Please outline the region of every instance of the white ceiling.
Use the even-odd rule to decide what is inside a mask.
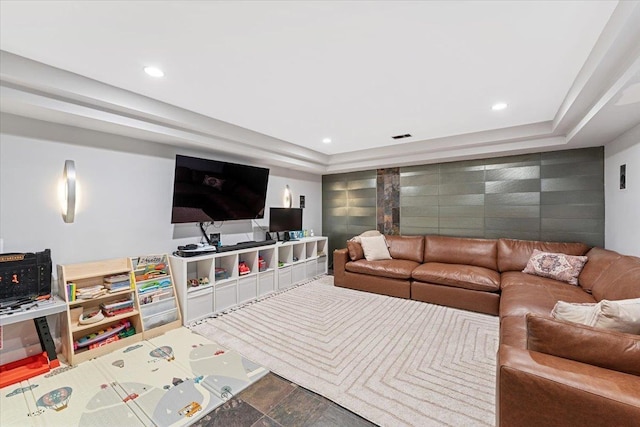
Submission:
[[[593,119],[615,103],[625,88],[639,82],[640,8],[637,2],[591,1],[406,2],[364,1],[153,2],[149,1],[111,2],[0,1],[0,49],[5,52],[2,65],[3,111],[154,140],[225,151],[214,139],[258,147],[274,158],[285,155],[299,160],[291,167],[326,172],[532,150],[570,148],[568,134],[583,137],[577,144],[602,145],[640,122],[640,103],[628,103],[622,118],[618,109],[610,129],[601,117],[593,133],[584,118],[593,112]],[[99,110],[101,117],[67,111],[32,100],[35,90],[49,98]],[[156,80],[141,72],[144,65],[159,65],[167,75]],[[25,61],[19,56],[89,78],[95,82]],[[158,109],[168,106],[133,94],[139,94],[180,108],[159,114]],[[510,104],[506,110],[494,113],[490,106],[499,100]],[[136,104],[134,119],[145,121],[145,125],[123,122],[132,118],[132,104]],[[414,135],[398,143],[390,136],[407,133]],[[118,110],[119,121],[105,116]],[[320,142],[325,136],[333,139],[331,145]],[[151,128],[160,124],[170,130]]]

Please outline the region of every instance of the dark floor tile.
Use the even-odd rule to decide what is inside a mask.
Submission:
[[[372,427],[378,426],[376,424],[372,423],[365,419],[332,402],[327,407],[325,411],[321,414],[319,418],[310,423],[305,425],[305,427]]]
[[[271,418],[265,415],[253,424],[251,427],[282,427],[281,425]]]
[[[196,427],[250,427],[264,415],[249,404],[238,398],[234,397],[206,415],[200,420],[193,425]]]
[[[270,373],[240,393],[238,397],[260,411],[266,414],[276,406],[297,387],[283,378],[271,373]]]
[[[287,396],[277,407],[270,411],[267,415],[285,427],[296,427],[310,425],[320,419],[323,413],[327,409],[328,404],[316,398],[314,394],[298,386],[294,391]]]

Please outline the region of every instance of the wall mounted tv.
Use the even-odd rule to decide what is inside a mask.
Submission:
[[[263,218],[265,206],[269,169],[208,159],[176,155],[172,211],[171,223],[204,222],[230,220],[241,220]]]
[[[302,213],[303,209],[299,208],[277,208],[271,207],[270,210],[269,227],[269,231],[274,232],[284,232],[302,230]]]

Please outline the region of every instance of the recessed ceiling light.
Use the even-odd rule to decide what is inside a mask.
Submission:
[[[328,144],[332,142],[331,138],[323,138],[322,142],[326,144]]]
[[[144,69],[145,73],[153,77],[162,77],[164,76],[164,72],[160,69],[156,67],[150,66],[145,66]]]
[[[500,102],[502,103],[497,103],[492,106],[492,110],[497,111],[506,109],[508,105],[505,103]]]

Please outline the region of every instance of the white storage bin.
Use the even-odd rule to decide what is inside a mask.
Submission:
[[[275,276],[274,271],[267,271],[269,272],[260,273],[259,278],[259,284],[258,295],[261,296],[271,293],[275,290]]]
[[[292,284],[295,284],[304,280],[305,278],[305,265],[304,263],[300,263],[292,266]]]
[[[168,299],[162,300],[155,302],[141,305],[142,316],[151,316],[171,309],[176,308],[175,300],[172,298]]]
[[[280,289],[284,289],[290,287],[292,283],[292,281],[291,266],[285,266],[287,267],[283,267],[278,270],[278,288]]]
[[[306,278],[312,278],[316,276],[317,261],[314,259],[315,260],[310,260],[305,262],[305,268]]]
[[[185,313],[185,322],[187,323],[210,315],[213,311],[213,291],[212,287],[208,287],[208,288],[188,293],[187,300],[187,309]]]
[[[172,322],[178,319],[178,308],[174,308],[169,310],[162,312],[146,317],[142,318],[144,329],[147,330]]]
[[[317,259],[316,274],[317,275],[326,274],[327,272],[327,258],[326,256],[322,256]]]
[[[249,277],[242,278],[238,280],[238,303],[243,303],[255,299],[257,295],[257,275],[253,275]]]
[[[215,289],[215,312],[218,312],[233,306],[237,304],[237,285],[235,284],[225,286],[221,287]]]

